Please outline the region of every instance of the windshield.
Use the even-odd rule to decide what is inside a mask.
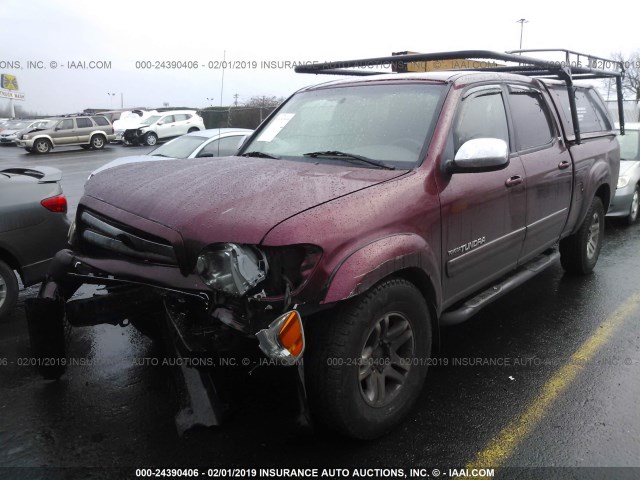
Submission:
[[[619,139],[621,149],[620,154],[621,160],[633,160],[637,161],[640,160],[639,144],[640,136],[640,131],[636,130],[627,130],[624,136],[618,136],[618,141]]]
[[[197,148],[208,139],[204,137],[199,136],[185,135],[163,145],[152,151],[149,155],[156,156],[161,156],[182,159],[186,158]]]
[[[54,128],[58,121],[59,120],[44,120],[39,122],[38,122],[31,127],[31,128],[36,129],[47,129]]]
[[[149,117],[146,119],[141,121],[142,124],[145,125],[150,125],[158,121],[161,117],[162,116],[156,115],[158,116],[153,116]]]
[[[243,148],[243,152],[264,154],[276,157],[291,157],[300,159],[305,153],[318,152],[338,152],[366,157],[399,168],[411,168],[421,161],[421,152],[433,129],[440,99],[444,90],[442,85],[409,84],[401,85],[395,83],[387,85],[361,85],[320,89],[297,94],[261,129],[260,133],[250,144]],[[313,162],[328,161],[323,155],[311,158]],[[363,162],[361,167],[369,167]]]

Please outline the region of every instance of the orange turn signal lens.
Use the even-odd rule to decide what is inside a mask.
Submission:
[[[294,357],[298,357],[302,353],[304,346],[304,339],[303,328],[301,318],[298,312],[294,310],[289,313],[279,331],[278,336],[279,343]]]

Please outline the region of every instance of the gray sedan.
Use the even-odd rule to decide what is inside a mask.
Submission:
[[[637,222],[640,204],[640,123],[629,123],[625,125],[625,135],[618,137],[621,149],[620,155],[621,159],[620,165],[620,169],[616,192],[607,215],[611,217],[618,217],[624,219],[629,225]]]
[[[24,285],[28,286],[41,282],[45,277],[51,258],[60,250],[66,247],[69,222],[66,215],[67,203],[60,186],[61,171],[50,167],[17,167],[0,170],[0,319],[7,315],[16,303],[18,292],[18,285],[14,270],[18,273]]]

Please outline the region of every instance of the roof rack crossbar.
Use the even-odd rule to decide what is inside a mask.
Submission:
[[[622,103],[622,82],[625,72],[622,62],[617,61],[564,49],[531,49],[509,51],[504,53],[486,50],[465,50],[448,52],[404,54],[380,57],[299,65],[294,69],[298,73],[365,76],[381,74],[390,72],[371,69],[375,67],[383,67],[404,66],[408,63],[444,60],[495,60],[518,64],[509,66],[490,66],[485,63],[477,68],[463,68],[459,71],[482,71],[515,73],[530,76],[556,78],[563,80],[567,87],[576,144],[581,144],[581,138],[575,96],[574,80],[589,79],[616,78],[620,131],[624,135],[624,115]],[[560,52],[565,54],[565,62],[556,62],[524,55],[521,53],[542,53]],[[588,59],[587,66],[581,65],[580,56]],[[595,68],[599,64],[593,60],[599,61],[606,68]],[[570,55],[578,56],[574,63]],[[610,70],[610,66],[619,70]],[[346,70],[355,68],[360,70]]]

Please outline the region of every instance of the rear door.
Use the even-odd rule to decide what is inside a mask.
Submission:
[[[191,115],[185,114],[176,114],[174,117],[177,131],[177,135],[182,135],[187,133],[191,125],[190,119]]]
[[[179,135],[179,133],[176,133],[176,127],[174,115],[167,115],[159,120],[157,127],[157,133],[159,138],[164,139],[170,138]]]
[[[559,129],[550,107],[548,95],[530,86],[510,84],[507,88],[507,99],[513,128],[515,151],[520,158],[526,174],[526,233],[520,263],[525,262],[556,243],[566,223],[571,200],[573,171],[571,155],[560,137]]]
[[[443,228],[443,254],[444,264],[443,287],[445,298],[451,303],[467,296],[516,267],[525,236],[525,172],[519,157],[511,156],[509,165],[503,170],[479,173],[458,173],[448,176],[443,174],[440,192]],[[477,138],[497,138],[512,143],[509,133],[503,88],[499,85],[486,85],[465,91],[458,105],[444,158],[452,158],[465,141]]]
[[[88,143],[90,139],[90,135],[94,128],[93,123],[90,118],[86,117],[79,117],[75,119],[76,121],[78,141],[82,143]]]

